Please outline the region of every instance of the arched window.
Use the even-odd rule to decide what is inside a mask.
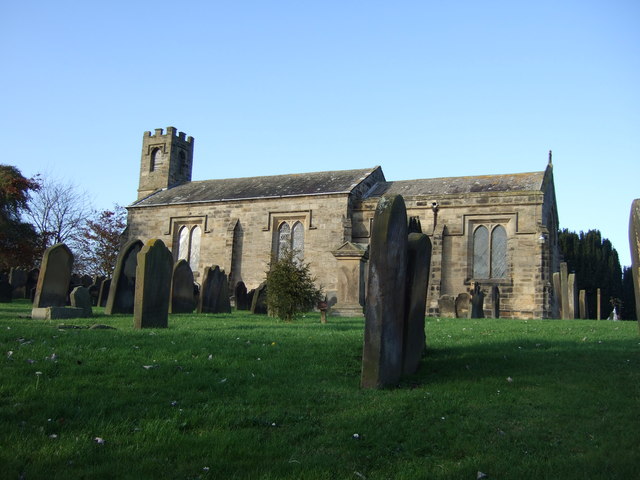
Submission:
[[[473,278],[480,279],[484,279],[489,278],[489,233],[487,228],[483,226],[479,226],[474,232],[473,237]]]
[[[287,222],[283,222],[280,226],[278,232],[278,245],[277,258],[281,259],[287,250],[291,249],[291,230]]]
[[[297,260],[301,262],[304,256],[304,228],[302,222],[296,222],[293,227],[292,234],[292,241],[291,245],[296,254]]]
[[[194,272],[198,270],[199,258],[200,247],[201,233],[201,229],[199,225],[197,225],[191,230],[190,237],[189,262],[191,268]]]
[[[507,274],[507,234],[505,228],[499,224],[493,230],[491,236],[491,278],[505,278]]]
[[[151,154],[150,169],[151,172],[156,171],[162,163],[163,159],[163,155],[161,149],[159,148],[155,148],[152,152]]]
[[[177,257],[178,260],[183,259],[187,259],[189,255],[189,230],[187,226],[182,226],[179,231],[179,239]]]

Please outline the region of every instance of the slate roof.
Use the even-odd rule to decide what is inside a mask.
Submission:
[[[264,198],[274,198],[331,194],[349,193],[379,167],[375,167],[367,169],[345,170],[269,176],[194,181],[168,189],[161,190],[130,205],[137,207],[194,203],[217,202]]]
[[[366,194],[366,198],[377,197],[387,194],[399,194],[407,197],[411,196],[463,194],[481,192],[507,192],[530,191],[541,191],[545,172],[532,172],[528,173],[501,175],[491,175],[460,177],[453,177],[384,182],[380,182]]]

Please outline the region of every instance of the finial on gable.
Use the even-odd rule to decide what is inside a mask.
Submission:
[[[548,163],[549,166],[553,166],[552,159],[552,150],[549,150]]]

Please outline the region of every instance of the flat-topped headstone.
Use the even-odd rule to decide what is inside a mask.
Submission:
[[[431,255],[431,243],[428,237],[421,233],[409,233],[408,238],[408,248],[406,322],[404,328],[403,363],[402,374],[407,375],[412,374],[417,371],[426,347],[425,328],[425,322],[426,300],[429,278]]]
[[[371,230],[367,295],[365,303],[365,328],[362,363],[361,384],[362,388],[379,388],[396,384],[401,378],[402,370],[406,293],[408,228],[405,201],[399,194],[387,197],[383,196],[378,203],[374,215]]]
[[[471,310],[471,297],[468,293],[464,292],[457,295],[455,302],[455,306],[456,318],[470,318]]]
[[[73,264],[73,255],[67,246],[61,242],[46,249],[43,256],[33,304],[33,308],[56,307],[63,307],[66,305],[68,292]]]
[[[143,246],[143,242],[139,240],[131,240],[125,244],[119,253],[113,275],[105,308],[105,313],[109,315],[112,314],[124,313],[126,314],[133,313],[134,309],[136,278],[136,270],[138,259],[137,255],[141,250]]]
[[[145,328],[166,328],[168,324],[168,317],[170,298],[171,278],[173,267],[173,258],[171,252],[160,239],[151,239],[140,251],[137,256],[134,314],[134,328],[138,329]]]
[[[70,300],[71,306],[77,308],[82,309],[82,317],[88,317],[92,316],[92,300],[89,289],[82,286],[78,286],[73,289],[70,294]]]
[[[456,298],[452,295],[444,294],[446,295],[441,295],[438,299],[438,306],[439,316],[445,318],[456,318],[455,302]]]
[[[635,199],[632,203],[631,208],[629,228],[629,234],[632,269],[632,276],[634,285],[636,308],[636,316],[640,325],[640,199]]]
[[[189,264],[185,259],[180,259],[173,267],[171,290],[171,294],[170,313],[192,313],[195,307],[194,285],[194,278],[193,273]]]

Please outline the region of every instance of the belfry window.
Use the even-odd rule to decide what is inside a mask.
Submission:
[[[150,164],[150,170],[151,172],[155,171],[159,168],[162,163],[163,159],[163,155],[161,150],[160,148],[156,148],[152,151],[151,155]]]
[[[490,231],[485,225],[479,225],[473,233],[473,271],[472,275],[474,279],[497,279],[506,278],[507,274],[507,236],[506,229],[501,225],[496,226]]]

